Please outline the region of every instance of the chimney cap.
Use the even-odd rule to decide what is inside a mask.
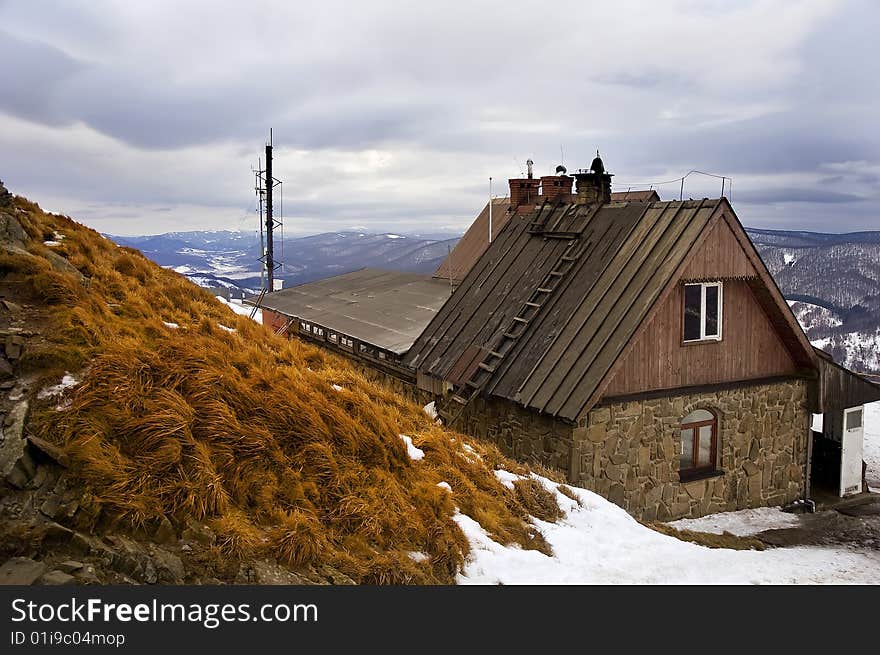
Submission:
[[[559,175],[564,175],[568,172],[565,166],[560,164],[556,167],[555,172]]]
[[[599,150],[597,148],[597,154],[591,164],[590,169],[593,173],[601,174],[605,173],[605,169],[604,164],[599,154]]]

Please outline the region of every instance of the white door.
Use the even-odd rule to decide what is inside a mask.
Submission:
[[[840,497],[862,492],[863,427],[863,406],[852,408],[844,410],[844,423],[842,433],[841,454]]]

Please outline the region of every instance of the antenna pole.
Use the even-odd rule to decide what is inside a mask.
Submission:
[[[683,177],[681,178],[680,197],[680,201],[683,201],[683,189],[685,177]]]
[[[488,241],[491,245],[493,232],[492,231],[492,178],[490,175],[489,180],[489,207],[488,220],[489,226]]]
[[[265,177],[266,179],[266,217],[265,221],[266,233],[266,255],[267,287],[268,292],[274,291],[274,257],[273,234],[274,221],[273,218],[273,190],[274,180],[272,170],[272,133],[270,127],[270,141],[265,147],[266,163]]]
[[[451,293],[454,289],[453,278],[453,274],[451,254],[451,246],[447,245],[448,256],[447,257],[447,264],[449,273],[449,277],[450,287]]]

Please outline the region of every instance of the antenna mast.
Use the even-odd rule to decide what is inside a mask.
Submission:
[[[272,129],[270,129],[270,138],[265,147],[266,164],[264,170],[260,169],[260,163],[256,172],[257,184],[258,208],[260,220],[261,246],[261,254],[260,261],[265,263],[261,270],[261,287],[263,283],[263,276],[265,272],[266,282],[263,288],[267,293],[275,290],[275,273],[282,265],[276,260],[274,250],[274,231],[283,225],[280,211],[276,213],[274,205],[274,188],[278,185],[280,193],[282,182],[273,176],[273,142]],[[265,232],[265,250],[263,250],[263,236]]]

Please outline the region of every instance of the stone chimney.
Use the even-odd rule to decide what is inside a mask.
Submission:
[[[556,176],[541,176],[541,190],[542,198],[546,201],[555,201],[559,199],[567,201],[571,198],[573,178],[566,174],[566,168],[561,165],[556,167]]]
[[[575,175],[577,183],[576,188],[577,204],[604,204],[610,202],[611,196],[611,175],[605,171],[604,165],[597,150],[597,155],[591,164],[590,169],[578,171]]]

